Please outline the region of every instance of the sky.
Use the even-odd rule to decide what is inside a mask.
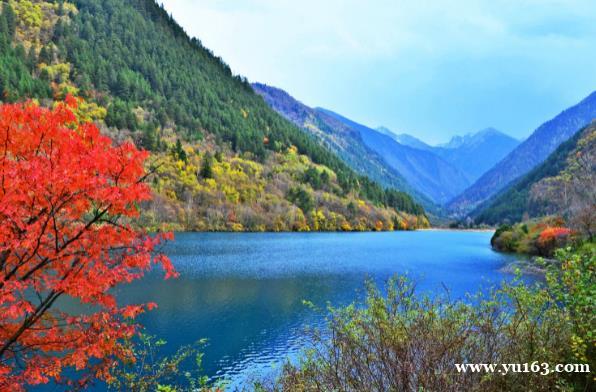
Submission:
[[[230,65],[234,73],[246,76],[249,80],[279,87],[309,106],[327,108],[370,127],[385,126],[397,133],[408,133],[432,144],[446,141],[452,136],[476,131],[491,126],[520,139],[527,137],[538,126],[596,90],[596,0],[459,0],[455,1],[391,0],[159,0],[191,36],[197,37],[208,48]]]

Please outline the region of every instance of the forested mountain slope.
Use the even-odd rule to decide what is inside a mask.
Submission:
[[[100,124],[106,133],[119,140],[129,138],[152,152],[158,174],[153,183],[160,200],[158,205],[149,206],[151,226],[172,225],[180,229],[321,230],[340,228],[387,229],[409,221],[411,227],[417,225],[407,213],[421,216],[424,210],[407,195],[396,191],[387,191],[377,184],[355,173],[316,140],[271,110],[243,78],[233,75],[226,64],[201,45],[200,41],[188,37],[179,25],[153,0],[78,0],[74,2],[11,0],[3,8],[0,23],[1,64],[0,79],[4,100],[12,101],[38,97],[47,105],[69,93],[84,98],[79,114]],[[291,219],[282,217],[288,210],[295,213]],[[303,226],[292,224],[304,216]],[[321,219],[335,223],[326,225],[320,224]],[[253,216],[263,217],[262,221],[254,221]],[[234,181],[245,176],[248,181]]]
[[[367,146],[376,152],[392,167],[396,170],[416,189],[429,197],[434,201],[441,204],[458,194],[469,184],[464,175],[460,170],[432,152],[421,150],[400,144],[393,138],[363,125],[357,123],[329,110],[318,109],[322,112],[328,114],[352,129],[357,130]]]
[[[268,105],[286,118],[313,135],[320,140],[340,157],[353,169],[360,174],[365,175],[385,186],[410,193],[427,209],[431,210],[435,207],[429,199],[413,189],[399,172],[385,162],[383,158],[365,144],[358,130],[349,126],[323,111],[308,107],[291,96],[283,90],[260,83],[252,83],[253,89],[264,98]]]
[[[498,192],[514,180],[525,174],[542,162],[562,143],[574,135],[576,131],[590,123],[596,116],[596,93],[595,91],[578,104],[564,111],[535,130],[533,134],[490,170],[481,177],[463,193],[452,200],[447,207],[455,213],[465,214]]]
[[[439,204],[449,200],[468,186],[519,144],[517,140],[493,128],[488,128],[473,134],[455,137],[448,143],[442,146],[431,146],[408,134],[397,134],[384,127],[380,127],[374,130],[327,110],[320,108],[313,109],[303,104],[281,89],[258,83],[252,83],[253,89],[262,96],[271,107],[286,118],[314,135],[322,141],[351,167],[358,172],[369,176],[384,185],[407,191],[415,196],[428,209],[433,209],[427,198]]]
[[[537,217],[549,214],[563,215],[578,212],[588,205],[594,212],[596,204],[596,122],[578,132],[570,139],[560,145],[545,161],[478,208],[473,214],[477,223],[484,223],[493,225],[506,222],[518,222],[524,219]],[[596,216],[592,216],[589,220],[596,220]]]

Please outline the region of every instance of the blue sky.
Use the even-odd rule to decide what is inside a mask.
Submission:
[[[383,125],[398,133],[406,132],[432,143],[444,142],[452,136],[493,126],[518,138],[527,137],[537,126],[583,98],[596,89],[596,0],[479,0],[475,1],[371,0],[163,0],[164,5],[191,36],[195,36],[229,64],[234,72],[250,79],[282,88],[309,106],[321,106],[373,127]]]

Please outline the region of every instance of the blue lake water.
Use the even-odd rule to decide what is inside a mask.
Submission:
[[[349,303],[362,295],[364,281],[368,278],[382,283],[396,274],[408,274],[417,284],[418,290],[432,294],[449,290],[452,298],[462,297],[467,293],[485,289],[513,277],[500,271],[513,257],[492,251],[489,244],[491,232],[418,231],[412,232],[357,233],[179,233],[166,250],[180,273],[179,279],[164,281],[159,274],[154,274],[126,288],[120,293],[126,302],[157,302],[159,308],[142,316],[140,320],[150,333],[166,340],[171,350],[205,337],[209,340],[204,352],[204,372],[211,377],[229,379],[231,389],[247,383],[258,374],[275,372],[288,356],[295,356],[300,349],[305,326],[320,326],[322,317],[302,304],[305,299],[323,307],[328,302],[335,305]]]

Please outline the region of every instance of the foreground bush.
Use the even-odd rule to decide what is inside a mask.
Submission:
[[[219,388],[210,386],[208,378],[202,374],[202,363],[203,355],[199,349],[207,342],[203,339],[191,345],[180,347],[173,355],[164,355],[162,351],[167,342],[150,335],[140,333],[135,341],[127,341],[127,345],[134,355],[134,360],[119,363],[113,370],[113,377],[109,382],[107,386],[109,390],[125,392],[131,391],[140,392],[150,392],[154,391],[165,392],[191,391],[196,392],[219,392]]]
[[[505,285],[488,295],[469,298],[465,301],[450,301],[446,298],[432,298],[416,296],[413,284],[400,277],[389,282],[386,295],[369,283],[365,302],[331,310],[325,332],[313,332],[311,347],[298,365],[287,364],[272,390],[297,391],[513,391],[588,390],[593,386],[593,376],[589,373],[555,373],[547,375],[531,372],[502,374],[481,372],[457,372],[455,364],[468,363],[549,364],[586,363],[593,369],[595,365],[594,341],[596,321],[594,317],[595,284],[594,275],[595,257],[593,248],[578,253],[558,252],[559,263],[549,268],[545,285],[528,286],[519,281]]]

